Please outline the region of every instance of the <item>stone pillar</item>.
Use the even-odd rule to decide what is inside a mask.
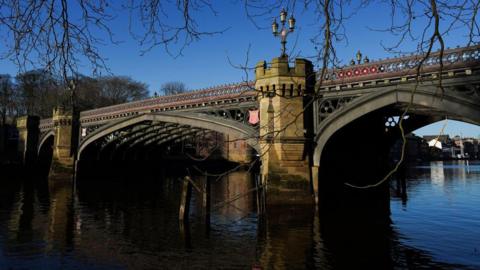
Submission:
[[[317,206],[319,202],[318,194],[319,176],[319,167],[318,165],[314,165],[311,167],[312,185],[314,195],[315,203]]]
[[[53,152],[52,165],[50,173],[57,174],[69,174],[73,173],[74,165],[74,157],[72,149],[72,114],[61,107],[53,109],[54,137]]]
[[[251,150],[247,144],[246,140],[233,138],[227,135],[223,135],[224,141],[223,153],[223,157],[227,160],[238,163],[245,164],[251,162]]]
[[[256,88],[259,92],[260,120],[260,139],[262,167],[262,173],[267,185],[267,204],[276,205],[310,204],[314,203],[311,184],[311,172],[309,164],[309,140],[305,131],[310,125],[304,121],[304,107],[306,99],[305,94],[313,91],[312,79],[313,75],[313,66],[308,60],[296,59],[294,67],[290,67],[286,56],[282,58],[274,58],[269,68],[264,60],[256,65]]]
[[[28,166],[32,165],[36,161],[37,155],[37,151],[39,136],[39,116],[24,116],[18,118],[16,124],[19,133],[18,148],[18,152],[20,161],[23,165]]]

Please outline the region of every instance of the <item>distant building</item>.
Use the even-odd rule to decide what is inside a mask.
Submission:
[[[422,137],[428,142],[429,147],[430,159],[476,159],[480,158],[479,147],[479,139],[471,138],[463,138],[457,135],[452,138],[449,137],[449,135],[427,135]]]
[[[433,139],[429,141],[428,142],[429,147],[435,147],[441,150],[442,148],[442,142],[437,139]]]

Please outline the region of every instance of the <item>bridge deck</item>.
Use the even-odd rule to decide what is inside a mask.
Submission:
[[[80,120],[82,124],[88,125],[89,123],[131,116],[143,113],[147,113],[164,111],[183,110],[191,110],[198,111],[205,110],[206,107],[227,105],[231,107],[231,104],[236,104],[235,107],[246,106],[251,106],[256,99],[256,93],[254,90],[254,83],[250,82],[232,84],[217,87],[169,96],[162,96],[139,101],[115,105],[82,112],[80,116]]]

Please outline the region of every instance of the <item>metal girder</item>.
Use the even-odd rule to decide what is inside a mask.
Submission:
[[[162,125],[157,125],[145,130],[145,132],[140,132],[135,135],[131,137],[130,137],[116,145],[115,149],[118,149],[131,143],[135,144],[137,141],[141,140],[147,136],[152,136],[152,134],[158,134],[159,130],[162,133],[166,131],[168,132],[169,131],[178,127],[176,126],[178,125],[174,124],[162,123]]]
[[[163,122],[150,122],[150,124],[146,126],[142,124],[141,127],[135,128],[136,126],[132,127],[127,133],[112,140],[102,147],[101,148],[98,154],[99,158],[108,147],[113,145],[114,146],[110,154],[109,160],[112,160],[115,153],[121,146],[126,144],[131,141],[142,136],[146,133],[152,132],[170,125]]]
[[[181,137],[192,134],[193,133],[198,132],[199,128],[194,128],[194,132],[189,126],[184,126],[186,127],[181,127],[177,129],[176,128],[174,133],[169,133],[157,134],[156,136],[152,136],[140,143],[138,143],[138,146],[134,148],[134,147],[130,148],[131,151],[134,151],[133,155],[135,159],[139,157],[138,156],[139,152],[145,151],[150,154],[151,150],[143,149],[150,146],[156,142],[159,141],[169,141],[169,140]]]
[[[137,145],[142,144],[143,146],[145,142],[152,138],[159,136],[167,136],[170,134],[172,134],[171,131],[174,131],[174,133],[178,132],[185,128],[188,128],[188,126],[172,126],[169,128],[164,129],[161,133],[155,132],[157,133],[153,133],[147,134],[139,139],[134,141],[133,143],[129,145],[130,147],[131,148],[132,148]]]
[[[199,133],[205,133],[203,134],[209,133],[213,133],[213,131],[199,130],[190,134],[185,135],[179,138],[174,139],[172,143],[174,144],[179,142],[184,141],[190,138],[196,137]],[[164,142],[158,142],[157,145],[160,145]],[[207,131],[206,132],[206,133],[203,132]]]
[[[185,134],[182,136],[177,136],[177,138],[172,138],[173,140],[173,142],[171,143],[175,144],[182,141],[186,140],[189,138],[191,138],[197,136],[197,134],[202,133],[206,133],[204,132],[210,133],[214,131],[199,129],[195,131],[193,131],[190,133]],[[150,156],[152,151],[157,147],[163,143],[158,143],[153,147],[147,150],[147,156]]]
[[[152,126],[156,126],[159,124],[158,123],[153,125],[151,124],[142,124],[136,125],[129,129],[122,131],[119,132],[119,136],[113,139],[108,141],[106,144],[101,147],[101,151],[102,150],[107,147],[120,140],[124,139],[124,138],[145,130],[152,127]],[[136,130],[135,127],[138,127]]]
[[[125,160],[126,153],[135,146],[143,141],[156,135],[158,135],[158,131],[162,134],[166,133],[164,132],[169,132],[178,128],[178,124],[167,123],[166,125],[158,126],[156,128],[150,129],[149,128],[148,133],[141,133],[122,142],[118,145],[117,146],[112,153],[112,157],[118,152],[120,148],[127,146],[129,147],[124,151],[122,160]]]
[[[173,135],[183,132],[185,130],[190,129],[190,127],[189,126],[185,126],[183,127],[178,129],[174,132],[161,134],[157,134],[156,136],[153,136],[149,138],[147,139],[149,140],[143,141],[143,146],[144,146],[154,141],[162,139],[167,137]]]
[[[156,145],[160,145],[171,140],[179,137],[183,137],[197,132],[201,129],[196,128],[192,128],[178,133],[170,134],[170,136],[168,136],[161,138],[154,138],[144,143],[144,145],[148,145],[152,143],[156,143]]]
[[[224,109],[220,109],[208,111],[203,111],[202,113],[216,117],[233,120],[247,125],[248,115],[248,108],[222,108]]]
[[[115,140],[111,141],[109,144],[113,143],[125,138],[125,137],[129,137],[138,133],[149,129],[150,128],[157,126],[162,123],[157,123],[153,124],[152,123],[148,124],[144,124],[136,125],[130,129],[121,134],[121,136]]]

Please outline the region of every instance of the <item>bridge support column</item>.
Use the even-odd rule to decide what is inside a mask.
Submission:
[[[318,205],[319,201],[318,189],[319,181],[319,166],[317,165],[313,165],[311,169],[312,183],[313,192],[314,194],[315,204]]]
[[[39,136],[39,116],[29,116],[18,117],[16,124],[19,133],[18,148],[18,153],[20,161],[23,165],[28,166],[32,165],[36,161],[37,155],[37,148]]]
[[[307,100],[306,94],[312,90],[313,68],[311,62],[303,59],[295,59],[295,67],[290,67],[287,57],[273,59],[271,66],[267,68],[266,62],[259,62],[256,67],[256,89],[260,91],[259,101],[260,105],[260,135],[262,170],[267,187],[267,205],[283,205],[314,204],[311,181],[311,171],[309,163],[309,137],[306,131],[312,126],[307,122],[309,110],[305,111],[304,106]]]
[[[224,141],[225,141],[223,150],[223,154],[224,158],[230,161],[239,163],[244,164],[249,163],[251,160],[251,153],[246,141],[244,140],[239,139],[231,138],[227,135],[224,135]]]
[[[64,108],[60,107],[54,109],[53,114],[54,131],[55,133],[54,138],[52,163],[50,171],[50,175],[72,175],[74,170],[74,157],[72,149],[72,115],[70,112],[66,112]]]

